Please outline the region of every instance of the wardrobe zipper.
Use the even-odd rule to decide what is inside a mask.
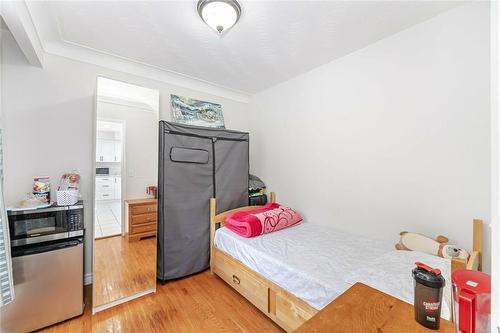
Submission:
[[[158,173],[158,180],[157,205],[161,205],[157,212],[157,224],[159,229],[161,224],[161,236],[162,241],[158,240],[157,244],[157,252],[161,253],[157,254],[157,266],[158,264],[158,256],[161,261],[161,279],[162,286],[165,282],[165,262],[164,258],[165,238],[165,231],[166,227],[164,223],[165,219],[164,203],[166,200],[164,192],[163,186],[160,186],[159,180],[164,178],[164,167],[165,143],[166,138],[161,133],[165,124],[160,121],[159,146],[162,150],[159,150]],[[158,278],[158,271],[156,274],[156,278]],[[161,246],[161,251],[158,250]],[[159,230],[157,232],[159,235]],[[163,243],[163,246],[160,245]]]
[[[170,134],[187,136],[194,137],[202,138],[211,140],[216,139],[216,140],[231,141],[246,142],[249,140],[245,139],[227,138],[223,137],[211,136],[204,136],[190,133],[186,133],[168,130],[165,130],[165,133]]]
[[[213,169],[212,171],[213,189],[213,198],[216,198],[216,170],[215,151],[215,144],[217,140],[217,138],[213,138],[211,139],[212,143],[212,165]]]

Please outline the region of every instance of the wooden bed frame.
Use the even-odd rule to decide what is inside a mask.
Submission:
[[[288,332],[293,331],[319,311],[305,302],[246,266],[242,263],[218,249],[214,244],[215,231],[218,227],[223,226],[225,217],[233,212],[254,209],[256,206],[246,206],[216,214],[216,199],[212,198],[210,202],[210,269],[212,274],[216,274],[231,286],[278,325]],[[481,220],[473,220],[473,251],[468,260],[452,259],[451,267],[452,271],[465,268],[477,270],[481,270],[481,258],[483,239],[483,224]],[[270,202],[276,202],[275,192],[270,192]]]

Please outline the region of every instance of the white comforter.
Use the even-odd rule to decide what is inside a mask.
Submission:
[[[450,261],[437,257],[418,252],[400,251],[393,250],[395,245],[346,233],[330,227],[320,226],[307,222],[275,232],[252,238],[242,238],[226,228],[220,228],[215,234],[215,244],[220,249],[309,304],[316,309],[321,309],[357,282],[362,282],[413,305],[413,279],[411,274],[415,261],[421,261],[433,267],[438,267],[442,271],[447,283],[443,298],[442,317],[448,319],[450,315]]]

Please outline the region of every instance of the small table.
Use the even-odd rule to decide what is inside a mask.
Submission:
[[[337,298],[314,316],[298,328],[294,333],[332,332],[345,333],[364,333],[368,332],[383,333],[394,333],[445,332],[454,333],[453,323],[441,318],[439,330],[434,330],[428,329],[416,322],[414,318],[414,310],[413,306],[382,292],[361,283],[357,283]]]

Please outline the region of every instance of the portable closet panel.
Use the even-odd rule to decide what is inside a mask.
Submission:
[[[220,212],[248,204],[249,146],[249,134],[243,132],[184,125],[160,120],[159,147],[158,207],[157,278],[163,281],[177,278],[199,272],[209,267],[209,198],[217,197],[217,211]]]

